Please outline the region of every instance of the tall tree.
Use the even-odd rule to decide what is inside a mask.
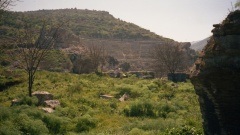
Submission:
[[[28,75],[28,89],[29,95],[31,98],[32,94],[32,89],[36,72],[38,68],[40,63],[43,59],[48,53],[49,50],[53,48],[55,40],[57,39],[58,35],[58,31],[61,25],[54,27],[48,28],[50,27],[46,25],[45,21],[39,30],[38,30],[28,27],[25,28],[18,31],[17,49],[19,56],[18,54],[18,59],[20,59],[20,62],[23,67],[27,71]]]
[[[159,70],[162,72],[165,72],[173,74],[177,72],[176,71],[180,70],[185,69],[187,64],[186,61],[186,56],[182,50],[179,45],[174,44],[170,42],[167,42],[167,43],[155,46],[153,54],[154,54],[155,64],[154,66]]]

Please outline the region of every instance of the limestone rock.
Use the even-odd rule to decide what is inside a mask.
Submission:
[[[44,106],[50,107],[50,108],[54,109],[59,106],[60,106],[60,101],[58,100],[48,100],[44,101]]]
[[[114,97],[110,95],[100,95],[101,98],[110,99]]]
[[[41,109],[43,110],[43,111],[47,113],[51,113],[55,111],[51,108],[46,107]]]
[[[122,102],[128,99],[129,97],[129,95],[125,93],[122,97],[118,98],[120,99],[118,100]]]
[[[48,100],[52,100],[53,99],[53,95],[48,92],[44,91],[35,91],[37,92],[33,92],[32,95],[37,97],[38,99],[38,103],[39,105],[43,105],[44,103],[44,101]]]
[[[240,135],[240,121],[239,123],[240,117],[240,65],[240,12],[238,9],[237,11],[230,13],[226,19],[220,24],[214,26],[213,35],[208,42],[206,46],[195,64],[195,68],[191,74],[191,80],[195,88],[196,93],[199,97],[200,106],[203,118],[204,134],[209,135]]]

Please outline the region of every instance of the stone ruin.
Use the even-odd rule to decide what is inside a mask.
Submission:
[[[240,10],[235,11],[230,13],[224,21],[220,24],[212,25],[215,27],[212,31],[213,35],[208,42],[197,61],[195,67],[191,72],[191,82],[193,83],[196,92],[199,97],[200,107],[203,119],[204,135],[240,135],[240,72]]]
[[[53,100],[53,95],[48,92],[42,91],[36,91],[38,92],[33,92],[32,95],[37,97],[38,99],[38,105],[41,105],[46,106],[41,109],[48,113],[52,113],[56,107],[60,106],[60,104],[59,100]]]

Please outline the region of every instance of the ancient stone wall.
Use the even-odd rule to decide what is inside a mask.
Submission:
[[[220,24],[212,25],[215,27],[212,31],[213,35],[208,42],[206,46],[203,50],[195,65],[195,69],[191,70],[191,80],[195,88],[196,93],[198,94],[203,120],[204,131],[206,135],[240,135],[240,12],[238,9],[237,11],[231,12],[224,21]]]

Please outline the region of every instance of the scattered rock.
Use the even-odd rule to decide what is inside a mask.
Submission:
[[[44,103],[44,101],[48,100],[52,100],[53,99],[53,95],[48,92],[44,91],[37,91],[33,93],[32,94],[32,95],[37,97],[38,99],[38,105],[43,105]]]
[[[44,101],[44,106],[50,107],[50,108],[54,109],[59,106],[60,106],[60,101],[58,100],[48,100]]]
[[[55,111],[51,108],[46,107],[41,109],[43,110],[43,111],[47,113],[51,113]]]
[[[122,102],[128,99],[129,97],[129,95],[125,93],[122,97],[118,98],[120,99],[118,100]]]
[[[100,97],[108,99],[113,98],[113,96],[109,95],[100,95]]]

